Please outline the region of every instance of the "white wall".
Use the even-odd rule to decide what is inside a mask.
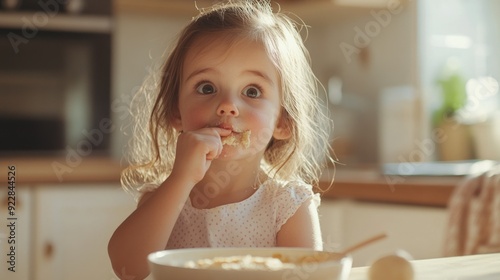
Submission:
[[[128,117],[127,108],[133,95],[142,84],[145,78],[150,74],[152,70],[158,68],[163,62],[162,54],[172,46],[178,33],[182,28],[188,22],[189,18],[163,16],[163,15],[133,13],[127,12],[121,12],[116,15],[116,22],[115,31],[113,39],[113,59],[112,80],[113,90],[111,103],[112,105],[112,118],[115,125],[117,126],[112,140],[112,154],[118,158],[122,157],[126,142],[128,141],[127,130],[123,131],[120,129],[128,123]]]
[[[437,84],[437,80],[443,77],[445,65],[449,58],[455,58],[458,63],[458,71],[465,80],[492,75],[498,82],[500,78],[500,55],[498,51],[500,46],[500,21],[497,16],[500,11],[499,1],[493,0],[468,1],[464,0],[444,0],[440,1],[420,0],[418,4],[418,29],[420,70],[420,82],[424,99],[423,108],[424,112],[422,116],[424,125],[423,129],[426,136],[430,135],[432,128],[431,120],[433,112],[441,106],[442,97],[440,88]],[[483,93],[476,97],[473,97],[473,101],[464,113],[470,117],[489,117],[491,112],[500,109],[500,95],[484,97],[488,95]],[[475,121],[470,119],[465,122]],[[473,91],[468,93],[474,95]]]
[[[325,87],[329,78],[333,76],[339,77],[343,83],[343,98],[341,104],[331,105],[331,109],[335,126],[334,137],[346,138],[354,154],[350,157],[340,158],[340,162],[351,163],[378,163],[378,99],[380,91],[387,87],[405,85],[413,86],[415,82],[416,67],[415,56],[416,49],[415,16],[415,8],[413,3],[405,3],[398,7],[397,12],[393,13],[388,9],[374,9],[367,11],[365,16],[333,25],[313,26],[309,31],[309,37],[306,44],[311,53],[313,69]],[[362,58],[355,52],[364,48],[367,56],[366,64],[362,62]],[[355,53],[351,54],[345,50],[346,44],[352,46]]]
[[[342,103],[331,107],[335,124],[334,137],[346,138],[347,142],[355,153],[354,157],[341,159],[343,162],[352,161],[367,163],[377,162],[378,116],[377,100],[379,92],[383,87],[412,83],[415,66],[414,60],[413,7],[406,3],[397,14],[391,13],[386,9],[374,9],[366,12],[364,17],[358,17],[348,21],[331,25],[324,21],[309,28],[306,45],[310,52],[315,73],[325,87],[330,76],[339,76],[343,82],[344,97]],[[112,102],[116,103],[112,108],[113,120],[119,127],[126,123],[125,104],[128,104],[132,94],[147,75],[152,64],[161,62],[160,57],[181,29],[190,19],[185,18],[127,12],[119,12],[116,16],[116,30],[114,38],[113,67],[113,93]],[[350,44],[356,48],[362,46],[357,43],[359,34],[357,28],[363,31],[369,38],[366,48],[369,56],[369,64],[363,65],[355,54],[347,58],[339,46],[342,43]],[[113,155],[121,156],[126,140],[122,132],[117,131],[112,141]],[[377,19],[383,13],[389,13],[390,17],[383,20]],[[369,28],[372,26],[380,26],[379,30]]]

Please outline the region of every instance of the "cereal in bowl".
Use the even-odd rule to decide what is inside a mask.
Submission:
[[[190,268],[214,269],[233,270],[277,270],[289,268],[293,268],[296,266],[292,263],[288,262],[279,255],[274,256],[270,257],[265,257],[246,255],[241,256],[219,257],[202,259],[195,261],[189,261],[185,263],[185,267]]]

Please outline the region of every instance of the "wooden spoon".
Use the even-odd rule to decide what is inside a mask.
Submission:
[[[351,253],[364,247],[387,237],[387,234],[385,233],[381,233],[360,242],[347,248],[340,252],[344,255]]]

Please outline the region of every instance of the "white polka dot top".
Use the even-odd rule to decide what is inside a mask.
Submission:
[[[189,198],[187,200],[174,227],[173,231],[167,245],[167,249],[202,247],[276,247],[276,236],[281,227],[296,211],[305,201],[312,199],[318,208],[320,201],[319,194],[314,194],[310,185],[296,181],[284,184],[273,180],[266,180],[255,192],[252,196],[240,202],[220,206],[208,209],[198,209],[193,207]]]

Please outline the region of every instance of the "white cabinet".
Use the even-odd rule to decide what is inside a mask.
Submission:
[[[96,185],[38,186],[33,189],[34,210],[33,215],[34,226],[33,237],[33,252],[35,253],[33,263],[33,280],[61,280],[116,279],[112,271],[107,252],[107,246],[109,239],[116,228],[135,208],[135,204],[132,198],[122,190],[118,184],[114,185]]]
[[[0,201],[0,256],[0,279],[19,280],[24,280],[29,279],[30,271],[30,257],[31,253],[30,236],[32,231],[31,202],[31,196],[30,189],[25,186],[15,186],[15,194],[9,197],[7,184],[1,184]],[[9,206],[14,206],[13,215],[10,215]]]
[[[321,223],[325,250],[340,250],[364,239],[382,232],[388,233],[388,238],[353,253],[354,266],[368,266],[371,261],[385,254],[393,253],[398,250],[405,250],[415,259],[434,258],[442,256],[448,213],[446,208],[429,207],[405,205],[364,202],[349,200],[328,200],[324,199],[320,207]]]

